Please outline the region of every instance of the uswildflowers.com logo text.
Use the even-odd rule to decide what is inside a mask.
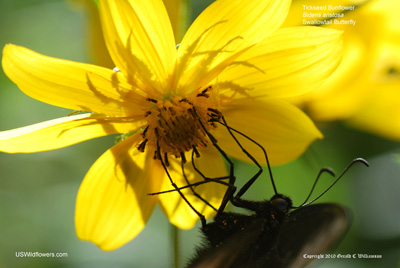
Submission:
[[[25,251],[21,251],[19,252],[15,252],[15,256],[19,258],[33,257],[34,258],[55,258],[64,257],[68,257],[68,253],[63,253],[45,252],[37,252]]]

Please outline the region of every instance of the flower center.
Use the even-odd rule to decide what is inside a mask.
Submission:
[[[154,158],[157,159],[163,155],[168,166],[168,155],[172,155],[177,158],[181,157],[183,162],[186,162],[184,153],[193,149],[197,157],[199,155],[197,148],[204,148],[209,141],[207,133],[210,129],[216,127],[210,119],[219,117],[220,113],[215,108],[215,101],[213,101],[208,92],[213,88],[210,86],[192,98],[172,97],[162,101],[150,98],[145,99],[149,102],[151,107],[145,114],[148,124],[142,134],[144,140],[139,144],[138,149],[144,152],[147,145],[154,149]]]

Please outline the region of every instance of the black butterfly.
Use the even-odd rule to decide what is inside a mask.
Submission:
[[[207,224],[203,223],[201,229],[205,238],[202,247],[197,250],[197,254],[189,263],[187,267],[198,268],[231,268],[238,267],[242,268],[271,267],[277,268],[284,267],[303,267],[314,259],[313,255],[324,253],[336,245],[343,236],[351,223],[348,209],[336,204],[322,204],[310,205],[332,187],[347,171],[354,163],[361,162],[368,167],[368,162],[361,158],[354,159],[330,187],[312,201],[307,202],[321,174],[327,172],[334,176],[333,172],[329,169],[321,169],[309,195],[304,203],[298,207],[293,206],[291,199],[277,192],[272,176],[266,151],[261,145],[242,133],[228,126],[222,117],[223,122],[218,122],[224,125],[245,153],[260,167],[260,171],[253,177],[234,195],[236,188],[232,185],[234,178],[230,179],[231,187],[227,191],[226,197],[222,203],[213,222]],[[236,138],[232,131],[241,135],[258,145],[264,152],[275,194],[269,201],[251,201],[240,198],[259,176],[262,171],[261,167],[255,159],[244,149]],[[228,200],[236,207],[244,208],[254,213],[249,215],[227,212],[223,212]]]
[[[335,245],[347,230],[349,221],[347,209],[335,204],[320,204],[308,206],[289,213],[289,205],[287,197],[280,195],[276,195],[270,201],[254,202],[250,205],[256,206],[255,214],[247,215],[226,212],[220,213],[214,218],[214,222],[208,224],[202,228],[206,241],[203,248],[198,251],[197,255],[191,262],[188,267],[202,268],[245,267],[253,268],[258,267],[303,267],[312,260],[307,256],[323,253]]]

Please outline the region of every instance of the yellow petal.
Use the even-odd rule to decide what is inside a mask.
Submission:
[[[6,45],[3,51],[2,65],[6,74],[23,92],[31,97],[43,102],[58,106],[75,110],[81,110],[116,116],[136,115],[143,112],[137,108],[144,101],[143,93],[136,90],[128,83],[122,74],[102,67],[53,58],[42,55],[23,47],[12,45]]]
[[[159,194],[160,204],[164,212],[167,216],[171,223],[182,229],[187,229],[192,228],[199,219],[199,217],[182,198],[178,192]],[[194,158],[194,162],[197,168],[206,176],[211,178],[227,176],[227,172],[226,167],[220,156],[214,147],[212,145],[200,151],[200,158]],[[218,209],[227,187],[215,182],[211,182],[200,185],[194,189],[197,193],[211,204]],[[183,189],[182,192],[190,203],[196,210],[207,218],[214,216],[215,212],[211,207],[207,205],[200,199],[196,197],[190,189]],[[180,160],[171,159],[171,165],[169,169],[170,174],[175,183],[180,187],[187,185],[182,173]],[[192,183],[202,181],[202,177],[194,171],[191,161],[188,161],[185,165],[185,173],[188,179]],[[169,180],[165,179],[162,189],[165,190],[173,189]],[[188,152],[186,157],[190,158]],[[226,182],[229,180],[223,180]]]
[[[217,49],[228,44],[233,48],[238,48],[242,42],[249,44],[264,38],[278,28],[284,20],[290,7],[290,0],[281,1],[265,0],[250,0],[246,1],[236,0],[219,0],[212,4],[202,12],[189,29],[184,38],[179,49],[180,55],[184,54],[184,50],[194,45],[201,51],[208,51]],[[238,40],[230,44],[232,40],[239,37],[242,41]]]
[[[266,37],[279,27],[284,20],[290,5],[290,0],[277,1],[269,0],[219,0],[210,5],[196,20],[189,29],[187,33],[184,37],[178,50],[179,58],[178,71],[179,83],[176,89],[181,93],[189,91],[197,90],[199,86],[203,86],[212,79],[227,65],[233,60],[235,55],[242,52],[250,46],[259,40]]]
[[[139,152],[136,147],[137,143],[142,139],[141,135],[137,134],[118,144],[103,154],[90,169],[79,190],[76,203],[75,222],[77,235],[82,240],[91,241],[104,250],[113,250],[123,245],[135,237],[144,227],[158,201],[157,197],[148,195],[148,193],[159,191],[159,185],[153,179],[163,178],[162,170],[153,168],[154,160],[148,154]]]
[[[313,123],[301,110],[294,106],[285,102],[281,101],[265,99],[243,99],[223,108],[222,112],[229,126],[241,132],[261,144],[267,152],[271,164],[283,164],[296,158],[303,153],[312,141],[318,138],[322,138],[322,134],[318,130]],[[227,132],[226,128],[219,126],[212,134],[216,137],[221,148],[228,154],[236,158],[244,161],[251,162],[235,143],[233,139]],[[245,149],[249,151],[256,159],[260,163],[265,164],[265,158],[260,149],[255,144],[239,135],[235,135],[239,138]]]
[[[176,53],[174,37],[170,22],[162,0],[148,0],[144,1],[124,0],[100,0],[100,15],[104,34],[107,47],[114,62],[121,71],[128,77],[130,81],[137,83],[139,87],[146,87],[148,91],[155,94],[167,89],[174,69]]]
[[[233,90],[239,89],[253,97],[257,96],[280,97],[289,97],[303,94],[316,88],[324,82],[333,72],[340,62],[341,58],[342,46],[341,31],[316,27],[295,27],[289,28],[279,29],[270,36],[238,57],[228,68],[221,73],[217,80],[220,84],[220,89]]]
[[[130,132],[140,128],[139,121],[131,119],[120,119],[101,117],[96,117],[89,114],[78,115],[61,118],[40,123],[7,131],[0,132],[0,151],[11,153],[27,153],[51,150],[61,148],[87,140],[111,134]]]

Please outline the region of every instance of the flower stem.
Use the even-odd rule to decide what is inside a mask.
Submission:
[[[171,224],[171,237],[173,252],[173,266],[174,268],[178,268],[182,267],[180,265],[181,254],[180,249],[180,235],[179,230],[176,226]]]

